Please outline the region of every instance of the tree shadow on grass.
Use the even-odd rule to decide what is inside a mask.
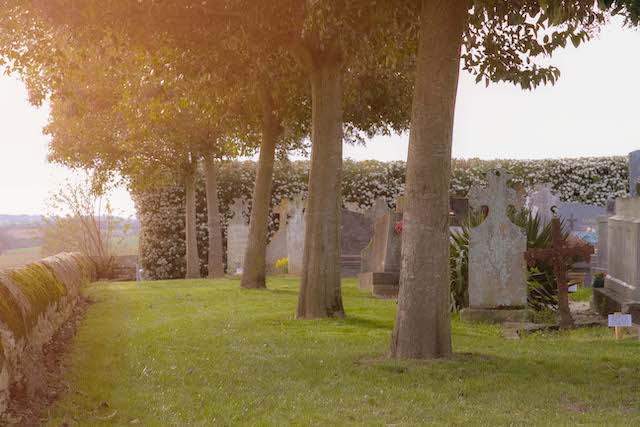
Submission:
[[[386,320],[362,317],[352,315],[340,320],[340,324],[345,324],[351,326],[357,326],[362,328],[371,330],[376,329],[383,329],[387,330],[391,332],[393,325],[393,320]]]

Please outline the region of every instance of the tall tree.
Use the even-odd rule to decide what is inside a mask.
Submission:
[[[617,7],[615,1],[600,2],[601,10],[594,8],[593,1],[583,0],[574,2],[526,0],[498,2],[479,0],[470,3],[464,0],[422,0],[421,6],[418,59],[407,172],[406,199],[403,231],[403,256],[398,311],[391,342],[391,355],[400,358],[429,358],[446,357],[451,354],[451,330],[449,312],[449,282],[448,199],[452,135],[460,59],[463,58],[463,68],[477,75],[477,82],[506,81],[531,89],[546,83],[554,83],[561,73],[555,67],[536,64],[535,58],[547,56],[570,41],[577,46],[602,24],[610,7]]]

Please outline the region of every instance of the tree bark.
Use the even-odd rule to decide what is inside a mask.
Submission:
[[[451,166],[451,152],[455,105],[459,74],[462,37],[468,14],[468,2],[464,0],[423,0],[415,92],[407,169],[406,196],[403,230],[401,281],[397,314],[391,344],[391,357],[420,359],[447,357],[451,355],[451,338],[449,264],[449,193]]]
[[[217,191],[217,167],[213,155],[208,154],[204,156],[205,182],[207,202],[207,224],[209,240],[208,267],[208,279],[221,278],[225,276],[223,260],[222,233],[219,212],[219,201]]]
[[[281,127],[274,110],[273,99],[269,91],[265,90],[262,97],[263,110],[262,127],[262,139],[255,186],[253,194],[248,243],[244,260],[243,271],[240,287],[248,289],[266,289],[266,254],[268,239],[268,227],[276,145],[281,131]]]
[[[200,278],[200,270],[197,240],[196,211],[196,164],[194,159],[185,175],[186,205],[185,209],[186,239],[186,279]]]
[[[340,268],[341,254],[341,196],[343,125],[342,101],[343,97],[341,61],[337,55],[321,54],[314,59],[310,72],[312,92],[312,152],[309,182],[309,190],[306,211],[306,226],[302,277],[297,312],[297,317],[303,319],[338,317],[345,317],[342,301]]]

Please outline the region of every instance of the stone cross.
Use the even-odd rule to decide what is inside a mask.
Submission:
[[[538,213],[543,223],[548,223],[552,220],[551,208],[558,205],[560,201],[559,197],[553,193],[551,185],[545,185],[537,184],[529,196],[529,207],[534,215]]]
[[[234,203],[230,207],[230,211],[234,214],[229,224],[247,224],[244,218],[245,206],[244,200],[239,198],[234,199]]]
[[[489,210],[489,216],[494,221],[501,221],[508,220],[507,210],[508,206],[514,206],[520,209],[524,204],[524,199],[523,194],[513,189],[508,187],[507,183],[511,179],[512,175],[503,169],[495,169],[486,174],[490,186],[483,188],[478,186],[474,186],[469,193],[469,202],[471,207],[477,210],[481,209],[483,206],[487,206]]]
[[[466,314],[468,320],[501,321],[522,321],[526,315],[527,298],[526,267],[522,254],[526,251],[526,236],[524,230],[512,223],[508,216],[508,206],[522,207],[524,200],[518,193],[507,185],[512,175],[505,170],[499,169],[487,172],[488,187],[474,186],[469,193],[470,206],[480,210],[483,206],[488,207],[488,215],[482,224],[470,230],[469,269],[469,292],[470,306]]]
[[[590,258],[594,251],[593,246],[583,243],[578,244],[568,247],[562,232],[560,220],[557,216],[557,208],[552,206],[553,218],[551,222],[552,228],[552,247],[548,249],[530,250],[525,253],[525,258],[529,266],[532,267],[536,265],[538,261],[546,262],[553,266],[554,272],[556,279],[558,294],[559,321],[561,329],[571,329],[574,325],[574,321],[571,315],[568,297],[567,267],[566,260],[577,256],[583,257],[588,264],[590,262]]]
[[[241,273],[244,262],[244,258],[248,241],[249,227],[244,217],[245,207],[245,202],[241,199],[235,199],[233,204],[230,208],[233,216],[229,223],[227,230],[227,269],[229,274],[234,274]]]

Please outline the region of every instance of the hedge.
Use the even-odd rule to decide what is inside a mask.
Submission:
[[[454,160],[452,166],[451,195],[465,197],[473,184],[484,180],[484,172],[499,167],[509,170],[514,176],[514,182],[523,184],[528,190],[539,183],[550,184],[563,201],[604,206],[608,199],[623,196],[628,193],[628,159],[624,157],[602,157],[594,158],[543,160]],[[145,278],[152,280],[176,279],[184,277],[186,267],[184,257],[186,251],[184,237],[184,190],[179,185],[162,190],[134,195],[139,219],[141,223],[140,256]],[[356,162],[347,160],[343,165],[343,203],[363,209],[370,207],[377,198],[384,198],[392,207],[396,198],[404,193],[406,166],[405,162],[388,162],[370,161]],[[230,215],[228,208],[235,198],[243,198],[250,205],[257,165],[252,162],[224,162],[219,169],[218,186],[223,233],[226,237],[226,225]],[[271,208],[278,205],[283,198],[291,198],[300,193],[307,194],[309,162],[281,162],[276,165]],[[207,245],[206,210],[204,183],[202,177],[198,184],[198,200],[197,205],[198,237],[202,274],[206,275]],[[272,216],[269,227],[272,232],[276,229],[277,218]]]

